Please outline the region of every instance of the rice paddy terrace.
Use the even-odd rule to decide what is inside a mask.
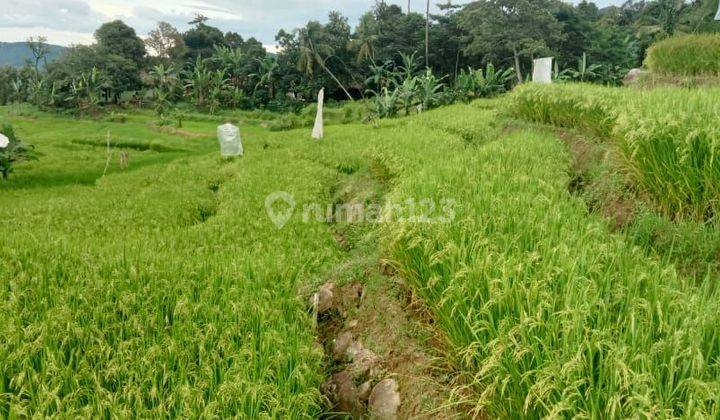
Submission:
[[[36,146],[40,159],[20,165],[0,192],[0,417],[192,417],[305,418],[364,409],[368,389],[389,378],[397,382],[401,417],[465,417],[718,418],[720,412],[720,300],[718,295],[720,162],[717,91],[672,90],[636,94],[623,90],[570,85],[557,87],[527,86],[500,100],[480,101],[372,124],[339,124],[326,127],[325,139],[313,142],[307,129],[275,132],[241,119],[245,157],[221,160],[214,134],[217,120],[189,119],[181,129],[158,129],[148,113],[131,114],[125,122],[73,119],[41,113],[17,113],[9,106],[0,112],[24,141]],[[344,401],[338,375],[355,366],[360,354],[373,356],[361,375],[351,378],[352,401]],[[334,355],[343,336],[366,352]],[[349,202],[360,207],[360,216],[337,211]],[[319,301],[329,290],[334,302],[327,308]],[[121,151],[128,159],[122,167],[117,163]]]

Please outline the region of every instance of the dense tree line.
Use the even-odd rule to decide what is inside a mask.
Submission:
[[[121,20],[105,23],[95,33],[95,45],[70,47],[59,59],[44,65],[44,39],[28,40],[35,60],[23,69],[0,68],[0,103],[29,101],[41,107],[65,108],[95,114],[103,104],[129,104],[154,106],[159,115],[167,115],[180,101],[211,112],[221,108],[263,108],[286,111],[312,98],[322,86],[330,98],[347,101],[372,95],[379,109],[386,100],[389,112],[418,105],[424,106],[490,94],[527,79],[534,58],[550,55],[556,58],[555,77],[618,85],[628,70],[641,65],[648,45],[674,34],[719,31],[720,25],[712,20],[718,0],[678,0],[628,1],[621,6],[601,8],[586,0],[574,5],[555,0],[480,0],[461,6],[445,3],[438,14],[409,13],[398,6],[379,2],[361,18],[354,28],[340,12],[331,12],[326,22],[312,21],[290,32],[281,29],[276,38],[280,53],[272,55],[254,38],[245,39],[235,32],[223,33],[200,14],[190,23],[192,28],[182,33],[164,21],[143,40]]]

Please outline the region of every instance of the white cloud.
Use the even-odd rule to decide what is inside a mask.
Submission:
[[[90,44],[94,42],[93,33],[87,32],[81,32],[65,31],[41,27],[0,27],[0,39],[7,42],[24,41],[30,37],[45,36],[51,44],[68,46],[74,44]]]

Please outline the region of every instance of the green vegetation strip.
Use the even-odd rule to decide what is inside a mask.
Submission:
[[[720,76],[720,34],[693,34],[667,38],[654,44],[648,49],[645,64],[651,71],[661,74],[679,76]]]

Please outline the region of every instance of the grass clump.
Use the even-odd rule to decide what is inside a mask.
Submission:
[[[622,99],[623,91],[619,89],[580,84],[557,84],[549,85],[527,84],[519,87],[514,90],[508,103],[508,112],[513,116],[535,122],[590,131],[594,134],[603,137],[609,136],[613,128],[618,104]]]
[[[661,74],[667,74],[681,76],[720,76],[720,34],[693,34],[668,38],[652,45],[648,50],[645,65],[653,72]]]
[[[677,89],[660,89],[633,96],[624,104],[623,111],[618,119],[615,134],[627,168],[635,185],[643,191],[662,214],[673,219],[691,219],[703,221],[714,221],[720,213],[720,130],[716,123],[720,117],[718,102],[719,89],[707,89],[692,91]]]
[[[691,90],[676,88],[666,88],[649,91],[625,91],[615,88],[579,85],[529,85],[518,88],[508,100],[508,109],[512,115],[530,121],[584,130],[604,140],[622,156],[622,171],[628,174],[630,183],[653,208],[672,220],[687,219],[709,222],[716,220],[720,205],[720,132],[715,123],[720,115],[717,104],[720,89]]]

